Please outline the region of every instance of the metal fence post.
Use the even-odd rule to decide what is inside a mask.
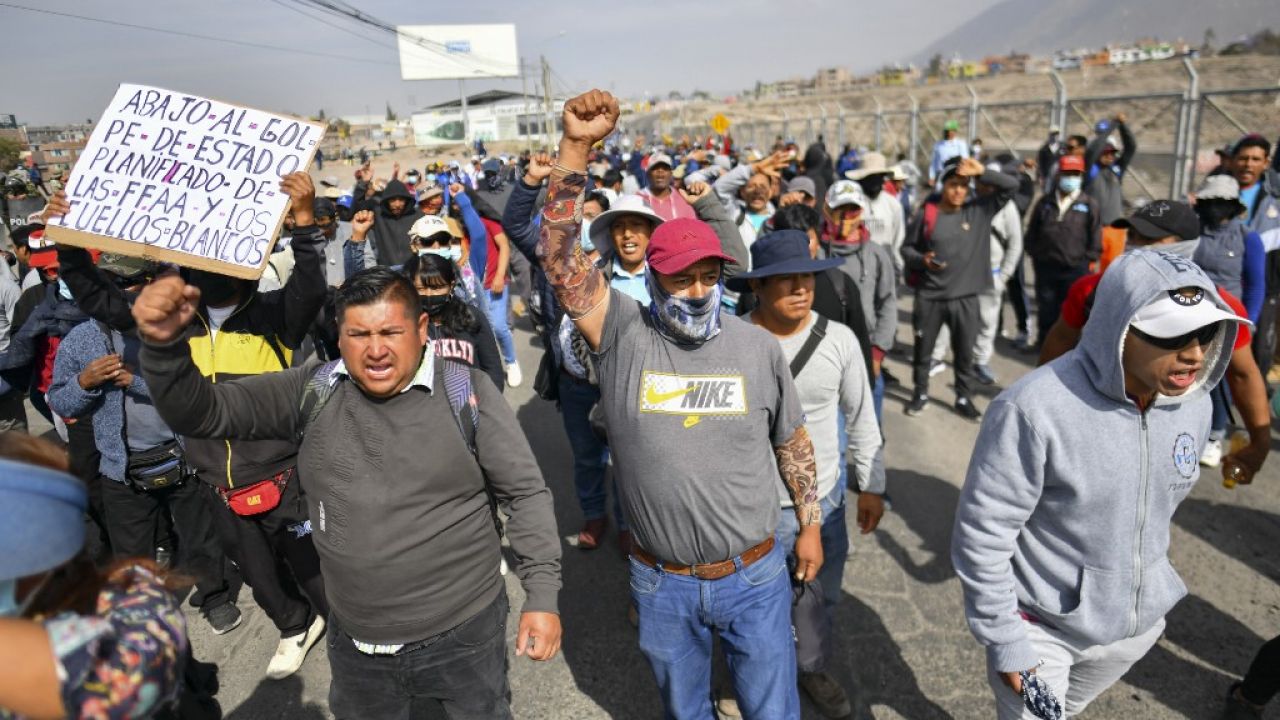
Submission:
[[[1055,96],[1049,119],[1051,126],[1057,125],[1063,135],[1067,134],[1066,129],[1067,90],[1064,82],[1057,71],[1051,71],[1050,77],[1055,86]]]
[[[805,136],[804,147],[806,148],[814,142],[813,123],[813,117],[812,110],[807,108],[805,112],[806,116],[805,125]]]
[[[784,143],[789,136],[789,121],[790,119],[789,114],[785,109],[781,110],[783,119],[781,129],[781,133]]]
[[[875,104],[875,110],[873,130],[874,146],[877,152],[883,152],[882,134],[883,124],[883,107],[879,98],[873,95],[872,98]]]
[[[1171,198],[1181,198],[1190,192],[1194,178],[1198,149],[1198,137],[1199,127],[1197,109],[1200,101],[1199,86],[1199,75],[1190,59],[1184,56],[1183,64],[1189,78],[1189,82],[1184,103],[1184,111],[1182,119],[1180,136],[1182,153],[1178,158],[1178,165],[1175,176],[1179,184],[1171,188]],[[1191,136],[1191,127],[1196,127],[1196,137]]]
[[[829,156],[830,152],[827,146],[827,137],[826,139],[828,120],[828,114],[824,104],[820,103],[819,102],[818,107],[821,114],[821,119],[819,129],[818,137],[824,149]]]
[[[971,100],[968,112],[968,141],[972,141],[977,135],[977,128],[979,113],[979,98],[977,93],[972,84],[966,83],[966,88],[970,94]]]
[[[838,145],[842,150],[846,142],[846,124],[845,109],[842,104],[837,103],[837,135]]]
[[[909,119],[909,149],[908,156],[912,163],[917,163],[918,158],[919,136],[919,100],[913,95],[908,95],[911,102],[911,107]]]

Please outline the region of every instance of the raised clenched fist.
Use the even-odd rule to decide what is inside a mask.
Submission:
[[[179,275],[167,275],[156,280],[145,287],[133,305],[132,312],[140,336],[147,342],[154,344],[167,344],[177,339],[196,314],[200,296],[199,289],[186,283]]]
[[[565,105],[562,118],[564,139],[589,147],[609,136],[613,132],[620,114],[617,100],[608,91],[592,90],[569,100]]]
[[[525,180],[525,184],[531,186],[536,186],[541,184],[551,173],[553,168],[554,162],[551,156],[548,153],[540,152],[531,156],[526,169]]]

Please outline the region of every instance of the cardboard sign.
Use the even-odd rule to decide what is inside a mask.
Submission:
[[[323,124],[191,95],[140,85],[122,84],[94,130],[65,187],[71,209],[66,216],[52,219],[45,232],[56,242],[164,261],[247,279],[257,279],[265,268],[291,198],[278,188],[281,176],[308,168],[323,136]]]

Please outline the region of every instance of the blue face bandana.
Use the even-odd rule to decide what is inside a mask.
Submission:
[[[650,268],[646,267],[646,277],[651,297],[650,314],[660,335],[677,344],[698,345],[715,337],[721,329],[720,309],[723,292],[723,280],[719,283],[703,298],[683,298],[672,296],[664,290]]]

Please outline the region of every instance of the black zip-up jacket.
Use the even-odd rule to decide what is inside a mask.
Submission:
[[[291,235],[295,266],[288,282],[279,290],[249,293],[211,338],[208,310],[202,303],[187,332],[192,358],[201,373],[215,383],[288,369],[293,363],[293,353],[304,340],[325,300],[327,284],[320,254],[326,240],[317,226],[296,227]],[[204,482],[219,488],[239,488],[255,483],[296,465],[297,444],[288,440],[243,440],[184,438],[186,458]],[[122,292],[94,266],[88,253],[80,249],[59,246],[60,272],[84,313],[122,332],[135,326],[129,307],[134,298]]]
[[[1079,193],[1065,213],[1060,216],[1057,190],[1043,196],[1033,209],[1024,241],[1025,252],[1037,262],[1046,262],[1065,267],[1079,268],[1099,259],[1101,252],[1101,212],[1095,199],[1083,192]]]

